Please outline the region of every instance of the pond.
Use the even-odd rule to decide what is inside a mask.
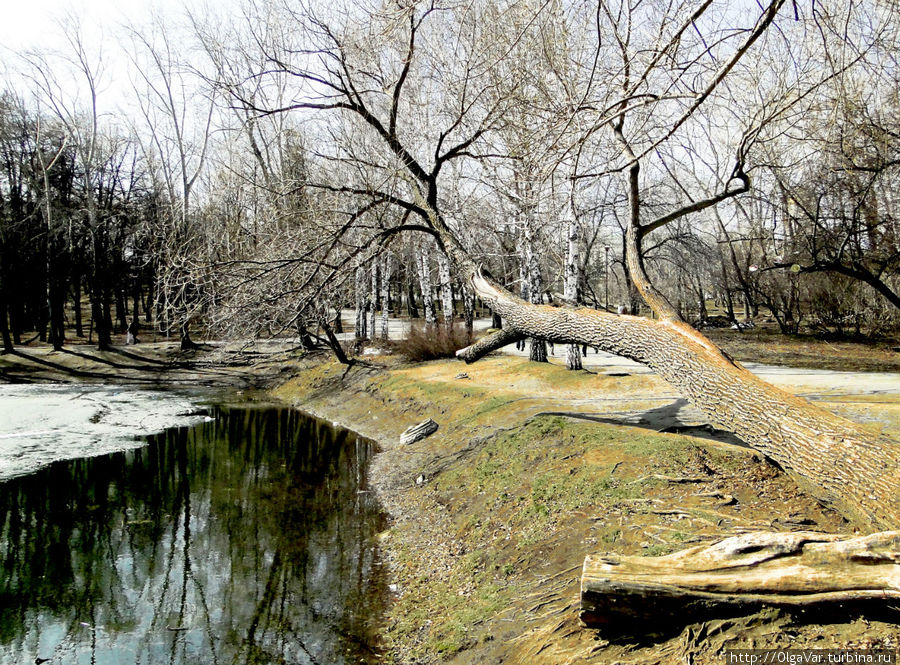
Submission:
[[[295,663],[324,664],[375,662],[373,639],[384,592],[373,536],[383,527],[383,515],[366,485],[366,469],[373,443],[289,409],[219,409],[211,411],[212,419],[192,427],[179,427],[148,438],[146,446],[96,457],[58,461],[35,472],[0,482],[0,664],[39,662],[109,664]]]

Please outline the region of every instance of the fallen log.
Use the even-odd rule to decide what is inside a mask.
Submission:
[[[422,422],[407,428],[400,436],[400,443],[404,445],[411,444],[427,437],[434,433],[438,428],[438,424],[430,418]]]
[[[665,626],[682,625],[705,618],[755,609],[767,605],[801,609],[833,610],[849,604],[856,608],[864,604],[882,612],[886,610],[885,601],[900,601],[900,530],[856,537],[806,532],[744,534],[659,557],[622,556],[614,554],[587,555],[583,567],[581,593],[581,619],[588,626],[605,626],[612,632],[652,632]],[[641,625],[654,629],[641,631]]]

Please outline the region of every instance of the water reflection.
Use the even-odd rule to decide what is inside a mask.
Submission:
[[[380,593],[372,536],[380,526],[379,510],[365,487],[365,465],[372,451],[369,443],[290,410],[222,410],[215,421],[158,435],[145,448],[101,457],[57,463],[33,475],[0,484],[0,663],[5,665],[49,657],[51,663],[310,663],[358,663],[376,659],[368,645]]]

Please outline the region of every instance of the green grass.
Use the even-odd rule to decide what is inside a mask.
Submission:
[[[555,534],[572,514],[602,514],[606,508],[647,496],[660,482],[649,478],[649,469],[683,474],[697,452],[688,438],[631,428],[576,421],[556,416],[539,416],[521,426],[498,433],[482,442],[474,452],[457,460],[434,477],[429,487],[441,504],[450,506],[457,537],[468,553],[455,559],[443,582],[420,578],[392,612],[398,619],[391,631],[412,631],[421,637],[413,657],[429,662],[428,654],[446,658],[490,637],[485,628],[495,616],[513,603],[527,583],[529,566],[538,551],[553,546]],[[674,533],[671,544],[654,544],[643,549],[643,555],[656,556],[674,551],[690,535]],[[623,538],[623,530],[610,526],[598,534],[604,546],[616,546]],[[485,412],[505,404],[504,396],[487,399]],[[414,565],[415,552],[407,552],[408,562],[401,555],[400,566]],[[497,537],[500,532],[509,534],[509,538]]]

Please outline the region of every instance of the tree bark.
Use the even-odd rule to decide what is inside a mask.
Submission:
[[[425,240],[419,245],[420,255],[417,265],[426,324],[432,325],[437,322],[432,291],[430,260],[430,253]]]
[[[72,296],[75,324],[75,335],[80,338],[84,337],[81,299],[82,295],[81,284],[81,275],[76,272],[72,278],[73,289]]]
[[[523,285],[522,289],[523,297],[534,304],[542,303],[542,280],[540,268],[534,248],[534,229],[530,209],[524,213],[523,246],[523,268],[522,273]],[[529,359],[534,362],[547,362],[547,350],[546,341],[539,337],[532,337],[530,341]]]
[[[8,311],[6,291],[6,281],[2,273],[2,263],[0,263],[0,338],[2,338],[2,354],[11,353],[14,349],[8,322]],[[0,262],[4,258],[0,255]]]
[[[390,277],[392,269],[392,260],[390,252],[386,252],[383,261],[381,279],[381,306],[382,310],[381,321],[381,337],[388,340],[389,334],[389,314],[391,306],[390,299]]]
[[[453,295],[449,260],[443,252],[439,252],[437,256],[438,265],[439,290],[441,301],[442,316],[444,324],[451,327],[453,319]]]
[[[900,446],[822,408],[763,381],[718,349],[710,340],[683,322],[612,314],[590,309],[571,309],[529,304],[503,289],[475,268],[470,274],[476,293],[504,318],[507,328],[526,336],[544,338],[561,343],[583,343],[646,365],[679,390],[716,426],[732,432],[754,448],[776,461],[814,495],[857,523],[882,528],[900,525]]]
[[[413,280],[413,273],[407,265],[405,270],[406,280],[406,286],[407,294],[406,298],[407,306],[407,312],[410,319],[419,319],[419,313],[416,304],[415,292]]]
[[[475,304],[475,297],[471,290],[466,287],[462,287],[461,290],[463,302],[464,326],[470,337],[473,332],[474,326]]]
[[[356,297],[355,304],[356,308],[355,315],[355,326],[354,335],[357,340],[364,340],[367,336],[367,324],[366,317],[367,313],[366,298],[367,287],[366,284],[366,274],[363,266],[357,265],[355,275],[355,293]]]
[[[378,257],[374,257],[371,262],[370,270],[371,274],[368,330],[369,328],[369,339],[375,340],[376,336],[376,314],[378,307],[378,301],[379,291],[378,286],[379,268]]]
[[[564,296],[568,302],[574,304],[578,302],[578,291],[581,275],[579,257],[579,234],[578,223],[571,195],[567,205],[569,218],[567,224],[567,249],[565,261],[564,280]],[[579,370],[583,369],[581,352],[578,344],[569,344],[566,348],[566,365],[569,370]]]
[[[853,538],[817,533],[752,533],[726,539],[710,545],[703,545],[660,557],[622,556],[613,554],[589,555],[584,562],[581,587],[582,619],[588,625],[602,625],[611,630],[632,631],[648,622],[657,630],[661,623],[680,625],[725,612],[743,611],[765,605],[816,610],[817,614],[847,603],[858,605],[866,602],[878,609],[883,608],[885,601],[900,600],[900,532],[894,531]]]
[[[320,324],[325,334],[329,346],[337,359],[340,363],[348,366],[353,364],[353,360],[348,357],[330,325],[326,321],[322,321]]]

